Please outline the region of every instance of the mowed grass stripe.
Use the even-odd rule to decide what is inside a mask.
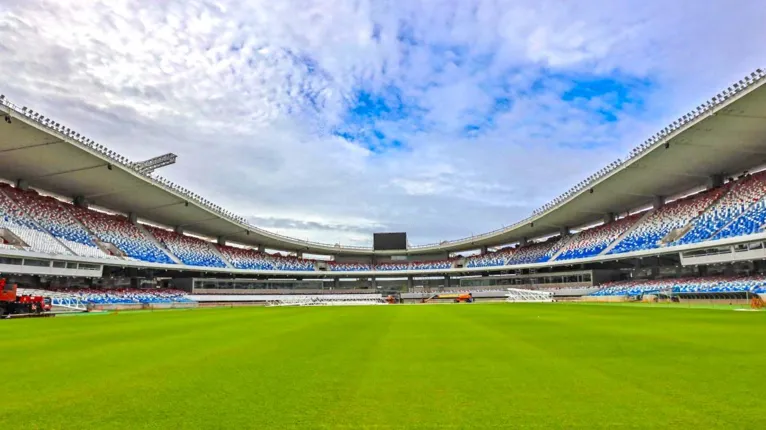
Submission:
[[[761,428],[762,414],[758,380],[766,355],[764,343],[752,341],[765,322],[763,314],[712,311],[652,310],[631,307],[497,304],[493,305],[350,307],[320,308],[248,308],[110,315],[98,318],[73,318],[3,321],[0,328],[5,364],[0,370],[5,402],[0,405],[0,428],[611,428]],[[29,420],[31,407],[45,411],[45,420]]]

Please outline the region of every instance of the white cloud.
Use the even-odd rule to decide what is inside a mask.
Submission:
[[[34,2],[0,0],[0,71],[5,77],[1,92],[137,160],[169,151],[179,154],[179,163],[162,174],[279,233],[328,242],[365,243],[374,230],[408,230],[413,243],[435,242],[498,228],[513,222],[626,151],[667,122],[751,69],[766,66],[766,53],[760,45],[766,13],[757,1],[725,2],[598,1],[574,4],[558,1],[375,2],[334,0],[260,1],[41,0]],[[360,87],[374,93],[394,87],[419,111],[417,120],[380,120],[375,127],[405,142],[405,149],[378,154],[332,135]],[[615,94],[565,101],[560,96],[572,87],[569,78],[588,79],[605,77],[649,81],[636,102],[615,110]],[[498,95],[512,100],[507,109],[494,111]],[[463,133],[465,125],[483,123],[475,135]],[[603,110],[615,114],[616,121],[604,121]]]

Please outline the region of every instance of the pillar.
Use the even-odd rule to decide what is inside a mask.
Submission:
[[[719,187],[723,185],[724,177],[722,174],[713,174],[715,175],[711,175],[708,179],[707,185],[707,189],[710,189]]]
[[[527,237],[523,237],[519,242],[519,245],[524,246],[526,246],[528,242],[528,241]]]
[[[183,227],[179,225],[174,228],[174,232],[178,234],[183,234],[184,230],[184,228]]]
[[[73,201],[73,204],[78,207],[86,209],[88,208],[88,203],[84,196],[76,196]]]
[[[258,245],[257,247],[257,251],[260,253],[265,253],[265,246],[263,245]]]
[[[662,196],[654,196],[653,201],[653,208],[655,209],[659,209],[664,206],[665,202],[665,198]]]
[[[565,226],[562,226],[560,229],[560,236],[563,237],[564,237],[569,235],[569,227]]]
[[[128,219],[130,223],[135,224],[137,224],[137,220],[138,218],[136,213],[130,212],[128,215]]]
[[[451,284],[451,280],[449,275],[445,275],[444,278],[444,288],[450,288]]]
[[[378,289],[377,288],[376,278],[374,276],[372,277],[371,278],[371,288],[374,290]]]
[[[333,280],[333,289],[337,290],[338,289],[340,288],[340,278],[338,277],[334,277]]]
[[[303,258],[303,253],[300,251],[296,251],[296,257],[299,258]]]
[[[483,255],[487,254],[488,250],[488,248],[485,244],[484,246],[481,246],[481,255]]]
[[[226,244],[226,240],[224,236],[218,236],[217,239],[217,244],[221,246],[225,246]]]
[[[414,280],[413,276],[408,276],[407,280],[407,284],[408,292],[413,292],[414,290]]]
[[[612,212],[610,212],[605,214],[603,220],[604,224],[608,224],[615,221],[615,214]]]
[[[28,181],[24,179],[17,179],[16,184],[15,183],[17,189],[23,190],[27,190],[28,188]]]

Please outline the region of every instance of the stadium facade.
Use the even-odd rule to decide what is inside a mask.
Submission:
[[[504,285],[567,285],[582,289],[623,278],[626,271],[656,275],[667,272],[700,276],[721,272],[763,273],[766,256],[766,173],[760,172],[766,162],[766,74],[759,69],[673,122],[621,159],[607,165],[528,217],[503,229],[471,237],[397,250],[386,250],[302,241],[263,230],[193,192],[176,185],[40,113],[1,98],[4,119],[0,133],[0,225],[0,273],[48,279],[129,279],[134,286],[143,279],[197,279],[186,283],[202,290],[267,289],[270,282],[317,288],[370,288],[401,285],[487,285],[505,280]],[[331,256],[331,261],[303,259],[303,252]],[[460,258],[455,253],[479,250],[478,254]],[[290,255],[271,255],[267,250],[281,251]]]

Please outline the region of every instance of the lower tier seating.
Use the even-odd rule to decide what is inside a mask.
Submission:
[[[62,288],[60,289],[50,289],[50,291],[59,295],[64,294],[88,304],[156,304],[179,303],[194,303],[194,301],[188,298],[185,292],[177,290],[167,289],[154,289],[150,290],[125,288],[105,289],[79,288]]]
[[[600,290],[589,295],[595,296],[635,296],[644,294],[666,292],[664,293],[690,294],[758,292],[766,286],[766,276],[759,276],[739,277],[696,277],[672,279],[642,280],[623,281],[603,284]]]

